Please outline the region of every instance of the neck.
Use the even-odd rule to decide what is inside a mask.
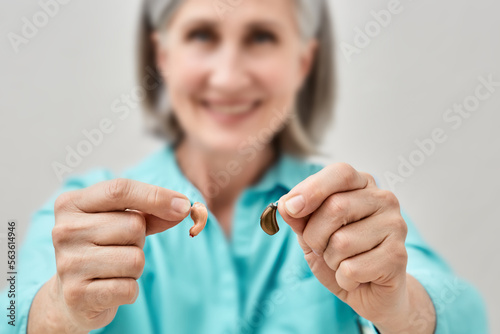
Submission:
[[[243,155],[236,153],[222,153],[209,150],[186,139],[184,139],[178,146],[176,150],[176,155],[178,163],[185,176],[201,191],[210,209],[216,211],[220,208],[231,206],[242,191],[259,180],[265,172],[273,163],[277,156],[276,152],[271,143],[263,149],[258,151],[255,156]]]

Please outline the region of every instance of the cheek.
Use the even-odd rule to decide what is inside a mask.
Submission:
[[[167,84],[170,103],[182,127],[189,132],[198,130],[194,129],[200,123],[196,121],[196,116],[193,109],[192,102],[192,98],[198,94],[202,89],[206,74],[204,65],[199,56],[194,55],[188,52],[176,52],[171,54],[167,64],[166,82]]]
[[[293,105],[296,96],[299,78],[296,61],[290,57],[283,56],[264,60],[259,62],[254,65],[252,71],[262,87],[267,93],[268,98],[265,109],[260,118],[257,128],[270,129],[274,133],[279,132],[290,120]]]
[[[251,71],[265,89],[272,95],[283,97],[286,96],[290,97],[294,95],[299,84],[299,76],[298,61],[288,56],[284,55],[282,56],[277,56],[253,61],[251,65]]]
[[[205,76],[203,63],[200,60],[200,58],[188,53],[176,53],[169,59],[167,68],[166,79],[167,84],[173,93],[187,95],[191,94],[200,88],[203,82]],[[174,95],[170,98],[174,99]]]

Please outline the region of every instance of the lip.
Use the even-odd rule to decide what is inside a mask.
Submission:
[[[253,101],[231,100],[203,100],[199,103],[204,111],[205,111],[214,119],[219,123],[226,124],[234,124],[242,121],[250,117],[258,110],[262,103],[261,101],[257,100]],[[243,112],[231,113],[221,112],[219,108],[228,108],[236,110],[233,108],[244,107],[248,105],[248,110]]]

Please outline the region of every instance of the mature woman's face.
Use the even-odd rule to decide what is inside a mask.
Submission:
[[[217,152],[233,153],[246,147],[267,144],[271,138],[289,118],[296,95],[310,68],[315,46],[314,42],[304,43],[300,36],[295,5],[292,0],[263,0],[241,1],[235,7],[224,12],[214,6],[217,2],[206,0],[190,0],[184,2],[169,24],[166,35],[155,35],[157,40],[157,61],[167,83],[169,97],[178,120],[187,137],[192,142],[201,145],[206,149]]]

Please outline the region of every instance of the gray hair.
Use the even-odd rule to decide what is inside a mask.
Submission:
[[[326,0],[295,0],[297,7],[298,21],[303,40],[317,39],[318,47],[314,64],[297,97],[293,109],[294,116],[289,119],[281,132],[277,135],[276,142],[282,149],[290,153],[300,155],[306,155],[316,152],[315,145],[321,140],[325,130],[333,114],[334,86],[334,74],[333,39],[331,21]],[[172,16],[183,0],[144,0],[141,18],[139,37],[139,77],[143,82],[152,75],[157,78],[161,77],[156,65],[154,45],[151,39],[151,33],[161,28]],[[175,117],[167,96],[165,84],[162,83],[153,87],[147,87],[146,94],[143,104],[149,116],[148,125],[154,133],[172,141],[178,141],[183,134],[180,126]]]

